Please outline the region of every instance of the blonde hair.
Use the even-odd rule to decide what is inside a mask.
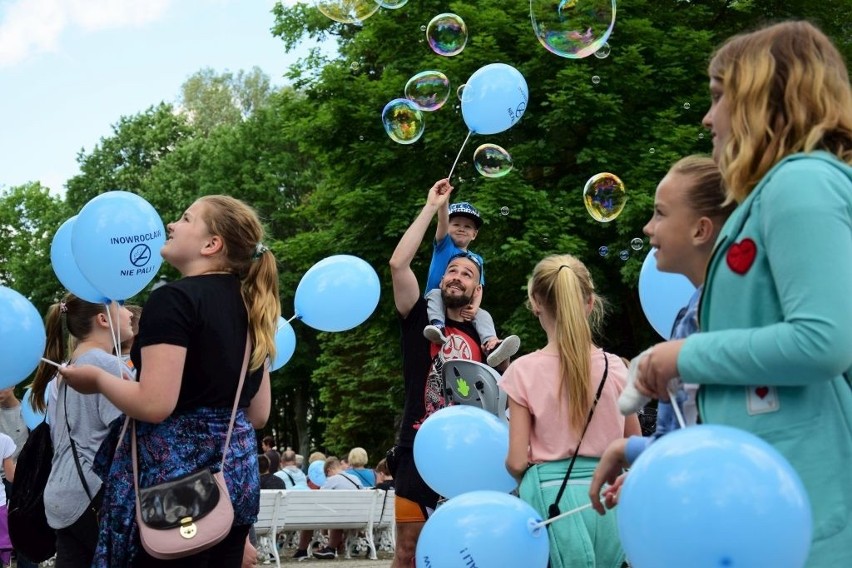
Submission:
[[[794,153],[824,150],[835,155],[844,162],[852,164],[852,96],[847,69],[840,53],[827,37],[813,25],[802,20],[776,24],[750,33],[734,36],[717,50],[709,64],[709,75],[722,83],[723,93],[730,110],[731,134],[719,158],[719,165],[725,179],[729,199],[740,203],[748,196],[763,176],[783,158]]]
[[[593,335],[599,328],[605,312],[604,300],[596,294],[590,273],[581,261],[570,255],[551,255],[537,264],[528,283],[529,298],[554,317],[556,324],[556,340],[560,358],[560,379],[558,395],[561,399],[567,395],[570,425],[579,432],[583,427],[593,398],[589,381],[591,369],[591,350],[593,346]],[[587,317],[586,306],[592,301],[592,310]]]
[[[683,188],[685,200],[689,207],[700,216],[704,216],[714,219],[726,219],[737,205],[733,202],[727,199],[721,172],[718,166],[710,156],[691,155],[678,160],[668,171],[690,178],[692,182]]]
[[[368,454],[362,447],[357,447],[350,450],[347,460],[351,467],[362,467],[367,465],[368,461]]]
[[[50,361],[59,362],[67,361],[67,356],[72,350],[73,342],[66,339],[66,330],[70,337],[78,341],[85,340],[92,332],[94,328],[94,318],[100,314],[108,314],[106,304],[96,304],[81,299],[72,294],[68,293],[58,302],[51,305],[45,317],[46,344],[44,357]],[[45,393],[47,386],[56,374],[56,369],[42,360],[37,367],[34,379],[30,386],[31,390],[30,405],[35,412],[44,412],[46,408],[46,400]]]
[[[210,195],[197,200],[205,205],[202,209],[201,217],[212,234],[220,236],[224,242],[223,250],[227,265],[222,267],[238,275],[242,284],[241,293],[248,312],[250,334],[253,345],[250,367],[253,371],[263,365],[267,357],[275,359],[275,336],[280,315],[279,285],[277,264],[272,253],[262,245],[264,231],[256,211],[240,200],[224,195]]]

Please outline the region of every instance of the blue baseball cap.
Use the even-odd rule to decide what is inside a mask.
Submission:
[[[480,228],[483,222],[477,209],[467,202],[460,202],[449,205],[449,218],[456,216],[462,216],[471,219],[474,223],[477,230]]]

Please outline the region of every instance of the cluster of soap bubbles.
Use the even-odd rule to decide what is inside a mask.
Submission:
[[[643,249],[644,245],[644,242],[642,238],[637,237],[630,240],[630,248],[635,251],[639,251]],[[603,245],[598,248],[598,254],[602,257],[607,257],[609,253],[609,246]],[[628,249],[623,249],[619,251],[619,258],[623,261],[629,260],[630,252]]]

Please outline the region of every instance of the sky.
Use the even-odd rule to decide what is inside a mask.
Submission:
[[[0,0],[0,190],[37,180],[60,196],[68,179],[79,173],[76,157],[82,148],[89,153],[123,116],[133,116],[162,101],[175,103],[182,84],[192,75],[206,67],[218,72],[246,70],[256,66],[269,76],[274,86],[283,86],[286,70],[307,48],[287,54],[281,40],[271,35],[273,0]]]

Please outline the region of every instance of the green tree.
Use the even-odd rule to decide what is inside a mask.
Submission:
[[[207,135],[217,127],[223,125],[233,125],[251,116],[253,112],[263,107],[267,102],[272,90],[269,78],[258,67],[254,67],[250,72],[240,70],[236,74],[229,72],[217,73],[212,69],[206,68],[194,74],[181,87],[182,95],[179,106],[186,114],[191,122],[202,134]]]

